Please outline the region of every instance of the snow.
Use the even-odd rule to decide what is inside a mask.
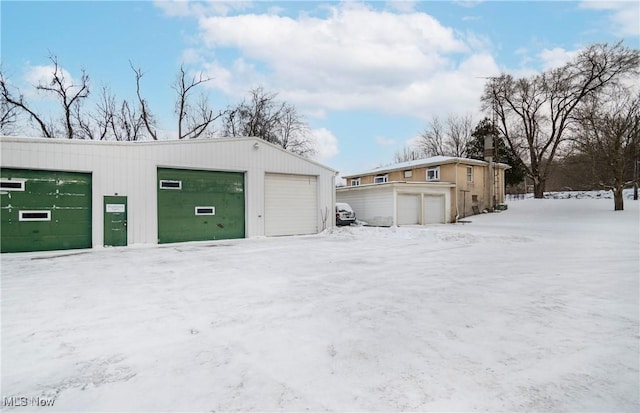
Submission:
[[[336,206],[338,210],[338,212],[347,212],[352,213],[354,212],[350,205],[346,203],[336,202]]]
[[[2,397],[25,397],[29,407],[3,407],[7,411],[305,411],[639,411],[639,317],[640,229],[639,201],[625,201],[625,211],[614,212],[611,199],[571,199],[518,200],[509,202],[508,211],[467,217],[468,224],[381,228],[356,226],[335,228],[313,236],[265,238],[77,251],[2,254]],[[34,407],[36,400],[54,400],[54,407]]]

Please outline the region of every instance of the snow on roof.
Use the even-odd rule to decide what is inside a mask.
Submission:
[[[378,167],[371,170],[362,172],[358,174],[353,174],[343,177],[346,178],[355,177],[365,175],[370,175],[399,170],[413,169],[413,168],[433,166],[458,162],[463,164],[478,165],[484,166],[488,164],[488,162],[476,159],[445,156],[434,156],[427,158],[419,159],[400,163]],[[510,166],[500,163],[494,163],[494,166],[501,167],[506,169]]]

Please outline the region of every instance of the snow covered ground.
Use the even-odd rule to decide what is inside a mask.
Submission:
[[[2,396],[6,411],[322,411],[639,411],[639,275],[640,271],[639,202],[625,201],[625,211],[614,212],[612,199],[574,199],[512,200],[506,212],[470,217],[468,224],[392,228],[342,227],[314,236],[271,238],[43,253],[3,254],[1,258],[2,324]],[[33,406],[53,401],[53,407]]]

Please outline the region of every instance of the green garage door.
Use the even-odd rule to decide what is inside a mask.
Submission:
[[[163,243],[240,238],[245,237],[245,210],[244,173],[158,168],[158,242]]]
[[[91,174],[54,171],[42,171],[1,168],[0,173],[0,187],[1,229],[0,251],[8,252],[38,251],[83,248],[92,248]]]

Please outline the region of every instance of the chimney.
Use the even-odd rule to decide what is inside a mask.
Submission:
[[[484,140],[484,159],[489,162],[493,159],[494,155],[494,148],[493,135],[485,135]]]

